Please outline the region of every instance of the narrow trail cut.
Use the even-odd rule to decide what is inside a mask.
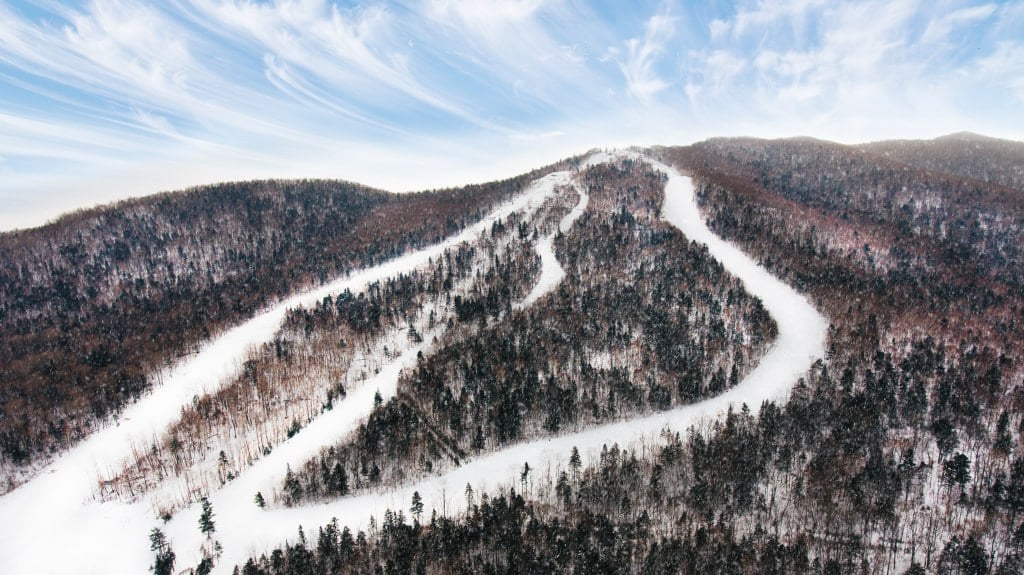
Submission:
[[[539,209],[560,183],[566,180],[568,172],[557,172],[539,179],[521,194],[493,210],[480,221],[441,242],[369,268],[362,269],[314,289],[287,298],[240,325],[212,338],[200,351],[154,376],[153,390],[125,409],[116,423],[98,431],[55,459],[32,479],[0,498],[0,574],[145,573],[152,559],[148,537],[152,528],[160,526],[148,502],[126,503],[118,501],[99,502],[92,500],[97,478],[119,467],[131,454],[132,446],[148,445],[181,416],[182,408],[191,404],[194,398],[215,392],[239,373],[250,351],[272,340],[289,309],[313,304],[347,289],[357,294],[372,283],[424,267],[454,246],[474,240],[488,231],[493,223],[520,211],[531,213]],[[314,421],[308,436],[346,429],[350,421],[337,415],[344,410],[333,410],[325,422]],[[381,372],[399,372],[411,359],[405,353]],[[371,409],[374,381],[360,389],[370,391]],[[219,512],[230,522],[229,508]],[[355,394],[347,404],[352,406],[361,395]],[[225,489],[237,489],[232,481]],[[270,470],[266,463],[258,468]],[[254,476],[251,467],[246,476]]]
[[[308,536],[333,519],[353,529],[366,529],[370,516],[381,517],[386,510],[407,509],[414,492],[419,492],[426,510],[435,509],[444,515],[465,511],[464,489],[468,483],[477,493],[513,483],[526,462],[541,475],[566,462],[573,447],[578,447],[585,465],[595,459],[603,446],[615,443],[622,445],[656,436],[665,429],[682,430],[699,421],[720,416],[745,404],[755,413],[765,400],[783,400],[813,362],[824,357],[828,322],[801,294],[771,275],[738,248],[715,235],[705,224],[697,204],[692,180],[666,165],[632,153],[628,156],[645,162],[668,175],[662,217],[694,241],[706,245],[710,254],[743,283],[746,290],[761,301],[778,325],[778,338],[758,364],[738,385],[718,396],[694,404],[630,420],[600,426],[575,433],[525,442],[473,459],[447,473],[393,489],[343,498],[329,503],[261,511],[251,504],[252,494],[239,494],[239,500],[229,505],[240,512],[230,529],[218,537],[225,552],[214,572],[225,574],[248,558],[297,539],[300,525]],[[194,508],[178,515],[169,527],[169,534],[182,554],[198,548],[202,541],[196,526],[200,511]],[[615,159],[602,154],[599,160],[590,160],[588,165]],[[199,555],[185,555],[195,564]]]
[[[585,464],[597,457],[602,445],[625,444],[658,435],[666,427],[677,431],[745,404],[755,413],[765,400],[783,400],[813,362],[824,357],[828,323],[807,299],[766,271],[739,249],[712,233],[700,216],[691,179],[670,167],[637,154],[594,154],[582,167],[627,157],[647,163],[668,176],[661,216],[695,242],[706,245],[709,253],[742,282],[749,293],[760,300],[779,326],[777,339],[755,369],[730,391],[698,403],[565,435],[525,442],[476,458],[446,473],[386,491],[362,494],[322,504],[262,511],[252,502],[256,491],[271,489],[283,478],[286,467],[299,465],[324,446],[334,444],[372,410],[373,393],[381,389],[393,396],[400,372],[414,364],[418,351],[429,352],[428,343],[408,347],[339,404],[210,496],[217,528],[214,537],[223,548],[214,572],[228,574],[236,565],[296,538],[300,525],[308,536],[335,517],[341,525],[366,529],[370,515],[379,517],[388,509],[407,509],[413,492],[419,492],[425,507],[446,514],[460,513],[466,504],[463,492],[468,483],[478,492],[514,482],[526,462],[541,475],[565,462],[573,447],[578,447]],[[50,465],[38,477],[0,499],[0,573],[145,573],[152,561],[148,538],[151,528],[161,527],[174,547],[179,568],[198,564],[205,538],[197,528],[200,511],[196,504],[180,512],[166,525],[155,520],[147,503],[92,502],[90,498],[97,471],[121,463],[133,442],[144,444],[174,421],[193,396],[214,391],[236,372],[250,347],[270,341],[289,308],[312,303],[347,288],[356,291],[375,281],[421,267],[448,248],[483,234],[493,222],[519,210],[535,210],[559,188],[573,184],[580,197],[577,205],[559,224],[558,230],[565,234],[587,207],[587,197],[570,172],[555,172],[535,181],[525,193],[447,241],[354,274],[286,301],[214,340],[202,352],[163,375],[163,384],[124,412],[121,425],[98,432]],[[554,255],[552,234],[537,242],[543,268],[539,281],[516,307],[522,310],[555,288],[566,275]]]

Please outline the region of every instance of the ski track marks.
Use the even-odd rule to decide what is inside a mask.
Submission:
[[[386,509],[407,510],[413,491],[419,491],[426,508],[450,515],[465,510],[464,488],[469,483],[477,493],[513,483],[527,461],[535,474],[547,474],[566,461],[572,448],[578,447],[585,463],[595,460],[602,446],[653,437],[667,427],[677,431],[746,403],[755,413],[765,400],[783,400],[811,363],[824,356],[827,322],[805,298],[767,272],[735,246],[714,235],[704,222],[696,203],[692,181],[670,167],[635,154],[628,155],[668,174],[662,217],[702,245],[762,303],[778,324],[779,336],[762,360],[738,385],[723,394],[692,405],[561,436],[525,442],[476,458],[449,472],[405,486],[302,507],[260,510],[252,501],[257,490],[269,495],[284,477],[286,465],[297,467],[351,430],[370,412],[374,391],[390,396],[403,369],[414,365],[417,351],[428,351],[427,343],[409,348],[341,402],[210,496],[217,528],[214,538],[224,547],[213,572],[230,573],[234,566],[297,537],[300,524],[309,540],[332,518],[353,529],[366,528],[370,515],[380,518]],[[143,573],[153,561],[147,536],[153,527],[161,527],[175,547],[178,568],[198,564],[204,539],[198,528],[199,505],[180,511],[166,526],[153,519],[146,503],[89,502],[97,470],[120,464],[132,441],[146,442],[172,422],[193,395],[208,392],[236,372],[247,348],[271,339],[288,308],[315,302],[332,293],[355,288],[423,264],[449,247],[476,236],[495,220],[519,209],[534,209],[559,186],[571,182],[569,172],[555,172],[537,180],[526,193],[452,239],[290,299],[215,340],[198,355],[165,374],[164,384],[124,413],[121,425],[100,431],[44,469],[37,478],[0,499],[0,573]],[[527,307],[555,287],[565,275],[553,253],[553,233],[538,242],[537,250],[542,259],[542,276],[517,308]],[[588,198],[578,185],[579,203],[558,225],[564,234],[586,208]],[[595,153],[584,166],[607,162],[611,156]]]

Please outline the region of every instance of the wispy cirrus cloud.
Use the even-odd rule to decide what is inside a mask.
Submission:
[[[337,176],[395,189],[435,187],[502,176],[596,146],[685,142],[711,135],[813,135],[847,140],[936,135],[944,131],[965,129],[1024,137],[1016,110],[1024,96],[1024,51],[1018,32],[1024,24],[1023,5],[965,0],[920,1],[743,0],[713,4],[650,0],[633,3],[566,0],[175,0],[159,4],[136,0],[40,1],[12,0],[0,9],[0,229],[41,223],[32,206],[47,215],[97,201],[218,180],[259,177]]]
[[[962,27],[984,21],[991,17],[996,11],[998,7],[994,4],[985,4],[977,6],[972,6],[956,9],[948,13],[938,15],[929,21],[921,38],[922,42],[928,43],[937,42],[945,42],[951,33]]]
[[[619,66],[625,79],[628,92],[641,100],[647,100],[656,94],[666,89],[670,84],[656,69],[657,58],[663,54],[675,31],[674,18],[665,11],[650,17],[645,24],[643,37],[631,38],[625,42],[625,48],[621,53],[616,47],[610,52],[614,58],[621,59]]]
[[[730,30],[734,36],[741,36],[751,33],[763,33],[764,29],[782,25],[788,28],[790,32],[798,36],[802,34],[812,16],[812,12],[826,5],[825,0],[783,0],[779,1],[759,0],[756,4],[738,9],[735,15],[727,25],[723,26],[724,21],[719,20],[717,25],[725,30]]]
[[[968,70],[967,75],[976,77],[987,83],[995,83],[1007,86],[1017,100],[1024,102],[1024,42],[1002,41],[991,54],[981,59],[977,63],[976,74]]]

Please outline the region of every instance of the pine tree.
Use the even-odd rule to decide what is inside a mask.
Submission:
[[[568,476],[563,470],[558,477],[556,488],[556,493],[563,504],[564,508],[568,509],[570,507],[572,494],[572,487],[570,486]]]
[[[424,509],[423,501],[418,491],[414,491],[413,495],[412,495],[410,511],[416,520],[418,524],[420,520]]]
[[[175,559],[175,554],[167,541],[165,536],[157,527],[150,532],[151,549],[156,555],[154,562],[150,569],[155,575],[170,575],[173,571]]]
[[[524,462],[524,466],[522,471],[520,475],[521,482],[523,487],[522,487],[524,494],[527,490],[528,480],[531,469],[528,464],[528,462]]]
[[[286,475],[284,483],[285,504],[290,506],[298,502],[302,496],[302,487],[298,479],[288,464],[286,468]]]
[[[1012,451],[1013,441],[1011,436],[1008,430],[1009,426],[1009,414],[1004,410],[1001,414],[997,424],[996,436],[996,440],[994,444],[994,450],[1004,457],[1009,455]]]
[[[215,530],[214,515],[212,508],[212,506],[207,498],[203,497],[201,500],[202,511],[199,520],[200,531],[209,538]]]
[[[942,477],[945,483],[950,486],[955,485],[959,485],[962,491],[966,483],[970,482],[971,477],[970,470],[970,461],[968,457],[962,453],[958,452],[954,457],[943,463]]]
[[[329,490],[342,496],[347,495],[349,491],[348,482],[348,477],[347,473],[340,462],[336,462],[329,476]]]
[[[254,499],[255,504],[262,509],[265,508],[265,500],[261,492],[257,492]]]
[[[208,575],[212,572],[213,566],[213,562],[212,558],[208,557],[203,557],[201,561],[197,567],[195,571],[196,575]]]

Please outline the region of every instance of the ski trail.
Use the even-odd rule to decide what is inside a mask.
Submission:
[[[538,242],[536,250],[542,261],[541,275],[537,282],[528,294],[521,301],[513,305],[513,309],[521,310],[531,306],[539,299],[556,288],[566,275],[564,270],[559,263],[554,252],[554,240],[559,231],[563,234],[568,233],[577,219],[585,212],[589,204],[589,195],[578,182],[572,182],[567,173],[562,185],[572,185],[579,197],[577,205],[567,214],[560,221],[555,232],[546,236]],[[581,165],[582,170],[611,160],[611,155],[601,152],[590,155]]]
[[[589,202],[589,195],[578,184],[573,186],[579,197],[577,205],[561,219],[555,231],[539,240],[535,249],[541,259],[541,274],[531,290],[522,300],[513,305],[513,309],[521,310],[531,306],[539,299],[554,290],[562,281],[566,274],[559,262],[554,252],[554,241],[558,233],[567,233],[571,228],[574,222],[585,212]]]
[[[327,296],[348,289],[356,293],[369,284],[428,264],[448,249],[488,231],[492,223],[521,210],[536,211],[568,172],[555,172],[535,180],[525,192],[498,207],[480,221],[444,241],[367,269],[360,270],[317,288],[287,298],[253,318],[206,343],[200,352],[157,374],[153,390],[123,411],[118,423],[99,430],[43,468],[34,478],[0,498],[0,574],[145,573],[152,560],[148,539],[149,530],[158,525],[147,503],[97,502],[92,500],[97,477],[119,467],[130,454],[132,445],[146,446],[180,416],[182,407],[188,405],[194,397],[213,392],[238,373],[250,349],[272,340],[289,308],[313,305]]]
[[[624,443],[658,434],[666,426],[680,431],[700,419],[717,416],[744,402],[756,411],[765,399],[783,399],[811,362],[823,357],[827,323],[806,299],[768,273],[734,246],[718,238],[706,227],[697,207],[691,180],[667,166],[630,153],[669,175],[662,216],[693,240],[701,243],[764,304],[779,326],[779,337],[757,367],[738,385],[722,395],[689,406],[558,437],[522,443],[476,459],[445,474],[396,489],[341,499],[330,503],[289,509],[261,510],[252,502],[256,491],[267,493],[284,475],[283,466],[300,463],[354,428],[372,407],[372,395],[378,388],[390,393],[402,370],[412,365],[423,344],[406,350],[329,411],[211,496],[217,527],[215,537],[224,547],[214,572],[227,573],[249,557],[295,539],[300,525],[311,540],[317,528],[336,516],[343,525],[365,529],[371,514],[379,518],[386,509],[407,509],[413,492],[418,490],[426,508],[452,514],[465,509],[464,487],[470,483],[477,492],[515,482],[525,461],[540,475],[565,461],[574,445],[588,463],[606,443]],[[486,231],[493,222],[518,210],[536,210],[558,185],[570,181],[569,172],[555,172],[535,181],[527,191],[474,225],[446,241],[288,299],[206,345],[200,353],[165,371],[154,391],[124,411],[120,425],[103,429],[57,459],[34,479],[0,499],[0,573],[143,573],[153,561],[148,539],[149,530],[160,525],[175,547],[178,570],[198,564],[203,538],[198,529],[198,505],[179,512],[169,524],[159,525],[146,503],[96,502],[90,501],[97,472],[119,465],[134,443],[144,445],[172,422],[193,396],[212,391],[237,372],[250,347],[270,341],[289,307],[308,305],[347,288],[357,292],[367,284],[426,264],[446,249]],[[564,275],[547,237],[537,247],[543,263],[541,279],[521,305],[533,302],[556,286]],[[580,189],[580,203],[558,224],[563,233],[583,213],[588,200]],[[583,167],[608,161],[611,156],[595,153]]]
[[[433,339],[445,331],[443,327],[425,334],[423,343],[408,347],[371,378],[362,383],[332,410],[319,416],[292,438],[275,447],[271,453],[257,461],[232,481],[208,496],[214,510],[227,509],[229,513],[220,513],[217,539],[225,550],[219,569],[226,570],[231,560],[229,550],[247,549],[240,562],[254,550],[268,549],[283,540],[272,527],[282,509],[265,511],[255,506],[254,499],[257,492],[267,496],[279,489],[289,467],[295,470],[319,454],[321,449],[352,433],[371,412],[375,393],[379,392],[384,402],[395,395],[399,378],[405,369],[414,367],[419,353],[430,353]],[[535,248],[543,261],[541,276],[524,300],[532,303],[556,287],[565,275],[554,254],[553,241],[559,231],[566,232],[585,211],[589,196],[577,187],[579,199],[575,207],[559,221],[556,231],[545,237]],[[198,563],[204,539],[195,528],[200,508],[194,505],[178,514],[163,530],[180,554],[190,558],[185,563]],[[537,181],[534,185],[543,192],[538,197],[545,200],[558,187],[572,184],[570,172],[554,172]],[[523,208],[530,214],[541,207],[536,201]]]
[[[680,431],[703,419],[717,417],[746,403],[755,414],[765,400],[785,400],[793,386],[813,362],[824,357],[828,322],[803,296],[767,272],[739,249],[715,235],[705,224],[697,206],[692,181],[671,167],[634,154],[628,155],[668,174],[662,217],[693,240],[703,244],[726,269],[741,280],[749,293],[760,299],[778,325],[779,336],[762,360],[738,385],[723,394],[698,403],[626,421],[609,424],[566,435],[521,443],[473,460],[441,476],[426,478],[408,486],[345,498],[333,502],[288,509],[260,510],[251,502],[254,493],[239,494],[239,500],[230,503],[231,528],[217,532],[224,552],[215,568],[215,573],[229,573],[234,566],[297,537],[301,525],[308,539],[315,539],[318,528],[336,517],[341,525],[365,530],[370,516],[381,517],[386,510],[408,510],[413,492],[421,494],[425,509],[450,514],[465,510],[464,488],[469,483],[477,493],[515,483],[525,462],[538,474],[546,474],[566,461],[573,447],[578,447],[585,464],[595,460],[602,446],[614,443],[624,444],[658,435],[665,427]],[[202,540],[197,527],[199,512],[195,507],[179,514],[167,528],[179,558],[196,565],[199,559],[198,550]]]

